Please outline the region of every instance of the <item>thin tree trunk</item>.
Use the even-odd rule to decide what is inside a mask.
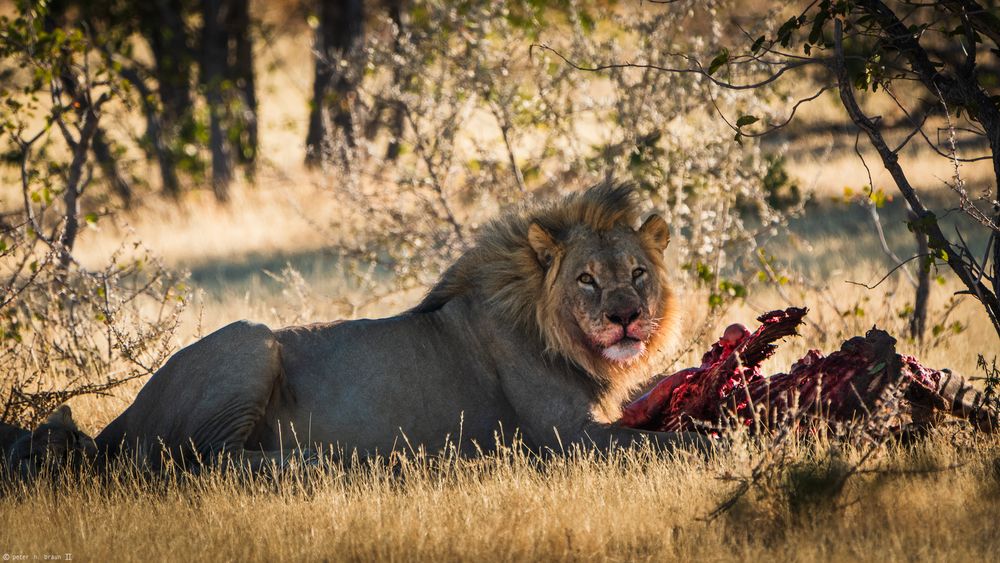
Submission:
[[[391,109],[392,113],[389,123],[391,138],[387,147],[385,158],[390,161],[394,161],[398,158],[401,148],[401,139],[404,131],[405,121],[404,108],[401,107],[403,101],[397,101]],[[395,53],[400,54],[402,50],[403,22],[402,17],[405,0],[390,0],[388,7],[391,19],[396,27],[396,34],[394,38],[393,47]],[[411,79],[411,74],[397,66],[393,71],[393,80],[401,92],[405,90]]]
[[[157,162],[161,177],[161,189],[170,196],[175,198],[179,196],[180,188],[173,156],[165,142],[160,117],[160,113],[153,102],[153,93],[135,68],[123,67],[120,71],[121,76],[135,87],[139,94],[146,120],[146,127],[145,138],[152,148],[152,152]]]
[[[92,148],[95,158],[98,163],[105,178],[114,193],[119,197],[126,208],[130,207],[133,193],[130,184],[123,176],[118,168],[115,156],[112,152],[111,146],[103,129],[98,127],[92,141]]]
[[[909,324],[910,337],[917,342],[922,341],[925,333],[928,303],[930,292],[930,265],[922,260],[917,270],[917,285],[914,302],[914,309]],[[919,230],[915,230],[914,235],[916,239],[918,248],[918,255],[924,257],[929,256],[929,248],[927,235]],[[911,211],[908,218],[912,222],[917,220],[917,216]]]
[[[113,192],[120,197],[127,208],[131,204],[132,191],[129,184],[120,173],[105,132],[97,123],[97,115],[91,112],[84,114],[89,123],[90,118],[94,120],[93,130],[86,139],[81,136],[80,143],[90,147],[103,173]],[[81,94],[76,80],[72,74],[67,72],[61,78],[62,87],[68,95],[82,105],[87,103],[87,98]],[[74,153],[74,164],[77,157]],[[66,142],[70,142],[69,137]]]
[[[191,82],[191,71],[194,54],[189,43],[189,39],[185,24],[184,0],[147,0],[138,4],[141,28],[150,46],[154,61],[159,98],[162,105],[162,122],[168,134],[172,136],[189,115],[192,105]]]
[[[355,146],[351,113],[351,99],[355,88],[353,72],[358,69],[344,68],[338,63],[342,59],[350,60],[357,55],[356,50],[362,39],[364,14],[362,0],[321,0],[319,6],[320,24],[316,31],[314,85],[306,143],[307,152],[306,163],[312,167],[322,161],[324,145],[328,142],[330,133],[326,128],[325,115],[328,111],[331,125],[341,132],[348,147]]]
[[[910,208],[919,218],[916,224],[916,230],[921,230],[927,235],[929,247],[942,250],[945,254],[944,259],[974,297],[982,304],[996,332],[1000,336],[1000,298],[997,294],[995,279],[992,289],[973,273],[963,259],[962,247],[957,248],[945,237],[938,224],[936,216],[925,207],[898,162],[898,155],[889,148],[878,127],[860,108],[854,96],[852,83],[848,78],[842,45],[843,23],[838,18],[835,23],[835,69],[841,101],[852,120],[868,137]],[[990,133],[990,123],[979,121]],[[992,149],[995,159],[1000,146]],[[893,33],[893,28],[886,28],[887,32]],[[956,86],[948,84],[949,91]],[[918,57],[922,63],[926,57]],[[991,138],[991,149],[995,142]],[[938,88],[939,93],[945,89]]]
[[[222,0],[203,0],[203,22],[201,52],[201,80],[205,88],[205,95],[209,113],[209,140],[212,163],[211,185],[218,201],[227,201],[229,187],[233,176],[226,118],[225,98],[223,90],[226,71],[228,41],[224,24],[228,5]]]
[[[1000,184],[1000,110],[977,78],[976,48],[968,49],[965,62],[956,69],[954,74],[942,72],[929,57],[919,40],[888,6],[880,0],[860,0],[858,4],[884,31],[890,46],[898,50],[906,59],[912,71],[929,92],[938,96],[947,108],[964,107],[971,118],[981,125],[991,148],[994,180]],[[930,247],[946,249],[948,263],[970,291],[984,306],[998,334],[1000,334],[1000,236],[994,228],[989,239],[994,245],[992,270],[985,261],[980,266],[988,279],[984,281],[968,271],[955,251],[968,250],[963,247],[957,248],[946,241],[935,223],[928,232]],[[968,23],[977,31],[988,36],[995,43],[1000,40],[1000,18],[975,2],[967,0],[944,2],[948,9],[966,14]],[[899,170],[898,175],[892,168],[899,168],[895,161],[895,154],[882,156],[902,192],[915,212],[925,215],[914,192]],[[1000,221],[1000,208],[994,212],[995,221]],[[877,150],[882,151],[873,139]],[[854,122],[865,128],[858,120]]]
[[[60,267],[65,270],[69,265],[72,259],[72,254],[79,228],[79,197],[85,185],[83,173],[91,143],[96,133],[99,120],[98,115],[93,108],[89,107],[83,111],[83,122],[78,138],[75,143],[67,135],[67,142],[71,144],[73,154],[67,177],[67,181],[63,195],[65,210],[65,224],[60,241],[61,250]]]
[[[239,96],[239,115],[237,120],[241,129],[236,154],[237,161],[247,167],[248,174],[252,176],[258,149],[258,103],[255,90],[253,47],[251,32],[251,20],[248,0],[229,0],[227,28],[231,63],[227,69],[230,80],[234,88],[233,94]]]

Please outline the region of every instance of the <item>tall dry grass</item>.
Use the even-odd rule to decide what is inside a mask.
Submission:
[[[481,460],[415,457],[348,469],[333,467],[290,470],[275,477],[242,478],[227,472],[145,480],[125,469],[108,478],[44,478],[31,484],[4,488],[0,503],[0,551],[26,557],[71,554],[74,560],[296,559],[319,560],[657,561],[786,560],[856,560],[887,561],[993,559],[1000,540],[995,523],[1000,513],[1000,441],[941,432],[915,446],[888,446],[862,474],[854,475],[837,495],[828,492],[842,465],[858,459],[858,450],[841,451],[831,463],[823,442],[794,445],[780,472],[744,496],[732,510],[709,522],[706,517],[735,487],[732,479],[743,475],[764,454],[759,447],[742,443],[708,461],[686,453],[662,457],[647,451],[614,454],[606,458],[578,454],[541,461],[509,449]]]

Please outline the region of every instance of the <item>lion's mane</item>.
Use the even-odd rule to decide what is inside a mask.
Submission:
[[[573,244],[569,236],[573,229],[584,228],[600,233],[623,227],[634,229],[639,221],[641,213],[637,195],[632,187],[626,184],[606,183],[589,190],[573,194],[559,201],[545,205],[526,205],[501,217],[482,228],[473,246],[448,268],[424,299],[411,312],[418,313],[434,311],[458,296],[473,296],[494,315],[508,323],[515,329],[539,339],[552,356],[573,362],[585,371],[602,395],[613,401],[618,401],[647,374],[649,357],[665,344],[672,329],[674,309],[662,255],[640,238],[640,242],[654,267],[656,279],[661,288],[662,297],[654,310],[658,328],[647,343],[647,352],[643,359],[624,367],[615,365],[588,352],[582,343],[574,341],[568,329],[554,312],[557,306],[547,282],[546,273],[528,240],[528,231],[531,223],[538,223],[561,245]]]

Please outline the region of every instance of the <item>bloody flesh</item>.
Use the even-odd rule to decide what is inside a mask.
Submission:
[[[990,430],[996,427],[997,413],[985,405],[981,394],[959,377],[946,370],[934,370],[921,365],[914,357],[896,354],[894,338],[884,331],[872,329],[863,337],[854,337],[844,342],[839,350],[826,356],[814,349],[792,365],[789,372],[766,376],[762,375],[760,364],[774,353],[777,340],[795,334],[807,311],[803,308],[790,308],[764,314],[757,318],[761,325],[752,333],[740,324],[730,325],[702,359],[701,366],[682,370],[661,380],[655,387],[625,407],[619,425],[657,431],[703,431],[713,429],[728,421],[757,428],[773,426],[795,415],[796,420],[829,423],[848,422],[867,418],[893,397],[902,421],[928,425],[942,412],[967,418],[979,429]]]

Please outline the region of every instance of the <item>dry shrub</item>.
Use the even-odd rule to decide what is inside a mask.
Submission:
[[[187,297],[185,286],[137,244],[128,245],[129,259],[117,252],[100,270],[90,270],[74,264],[64,267],[56,260],[57,253],[20,228],[5,231],[2,239],[7,246],[0,263],[0,340],[3,344],[0,354],[0,421],[25,426],[34,426],[57,406],[76,396],[106,393],[125,382],[151,375],[175,348],[174,334]]]
[[[186,296],[182,285],[137,243],[126,242],[99,268],[84,268],[72,255],[81,230],[97,224],[103,213],[83,211],[81,203],[93,179],[92,147],[107,111],[126,96],[113,64],[97,50],[84,29],[61,29],[49,19],[46,4],[22,3],[13,17],[0,16],[0,65],[4,70],[3,104],[0,108],[0,141],[7,164],[16,164],[18,190],[4,191],[0,209],[0,422],[34,426],[59,404],[80,395],[101,394],[128,381],[152,374],[173,348],[173,337]]]
[[[694,59],[711,60],[731,30],[724,25],[702,25],[702,9],[722,9],[727,2],[683,2],[646,9],[610,9],[590,3],[564,2],[554,9],[530,0],[502,3],[473,0],[458,3],[433,0],[418,3],[401,26],[377,9],[362,48],[343,61],[328,61],[355,72],[350,81],[357,84],[350,106],[354,131],[331,139],[325,151],[323,176],[332,196],[358,212],[329,229],[340,259],[358,264],[358,273],[378,272],[372,298],[429,285],[467,247],[482,223],[528,199],[551,197],[612,177],[634,183],[649,209],[655,208],[671,222],[674,274],[684,282],[703,285],[709,305],[703,328],[683,335],[693,342],[734,300],[744,297],[759,268],[760,249],[784,236],[789,218],[801,213],[801,205],[772,206],[777,159],[752,138],[733,139],[733,130],[713,112],[769,114],[784,99],[764,88],[755,97],[723,92],[698,76],[633,69],[584,72],[566,61],[590,64],[640,58],[656,65],[680,64],[679,52]]]

